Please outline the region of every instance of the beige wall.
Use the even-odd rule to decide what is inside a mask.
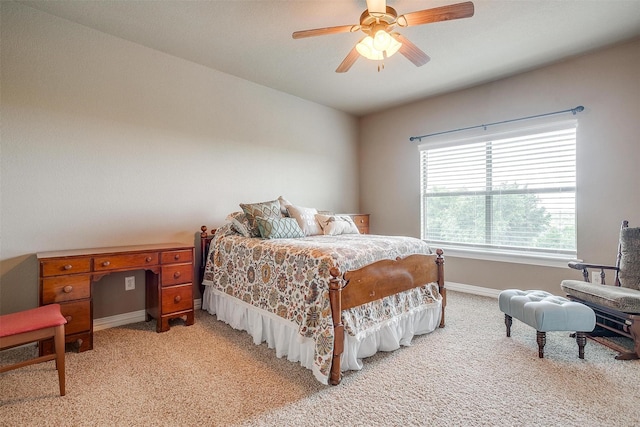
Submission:
[[[164,242],[194,243],[200,225],[220,226],[229,212],[238,209],[238,203],[270,200],[282,195],[297,204],[339,211],[357,211],[357,146],[358,122],[352,116],[194,64],[90,29],[17,4],[1,2],[1,102],[0,314],[37,306],[37,251]],[[124,293],[124,274],[107,276],[94,285],[95,318],[144,309],[143,287]],[[145,276],[136,272],[138,284]]]
[[[627,219],[635,226],[640,225],[640,166],[640,39],[498,81],[415,103],[366,117],[361,120],[361,181],[360,204],[362,211],[371,212],[371,231],[380,234],[404,234],[420,237],[419,161],[417,143],[409,141],[409,137],[567,109],[583,104],[585,111],[578,114],[577,163],[578,257],[595,262],[614,263],[619,225],[622,219]],[[559,282],[562,278],[581,276],[567,268],[543,267],[449,257],[446,262],[446,276],[449,281],[498,289],[514,287],[545,289],[550,292],[560,293]]]
[[[640,192],[635,188],[640,179],[638,134],[640,130],[640,41],[631,42],[489,84],[404,106],[357,120],[353,117],[87,28],[17,4],[1,2],[0,278],[0,314],[37,305],[37,251],[174,241],[193,244],[200,225],[219,226],[238,203],[265,200],[283,195],[297,204],[334,210],[370,212],[372,233],[419,235],[419,173],[417,145],[407,140],[412,136],[584,105],[578,136],[578,257],[613,263],[620,219],[626,218],[640,225]],[[575,274],[565,269],[447,257],[447,280],[497,289],[512,287],[541,288],[557,293],[560,279]],[[142,288],[124,293],[124,273],[103,278],[94,287],[96,318],[144,308]],[[139,284],[145,275],[138,272],[135,279]],[[360,154],[360,175],[356,174]]]

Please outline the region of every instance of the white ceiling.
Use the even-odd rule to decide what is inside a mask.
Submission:
[[[21,3],[86,26],[238,77],[359,116],[423,98],[501,78],[640,35],[640,0],[473,0],[476,14],[470,18],[404,28],[398,30],[431,57],[431,61],[418,69],[399,53],[386,60],[384,71],[378,72],[376,62],[360,58],[348,73],[340,74],[333,72],[362,36],[362,32],[338,34],[295,40],[290,36],[293,31],[332,26],[356,24],[366,5],[365,0],[327,1],[323,0],[197,1],[160,0],[148,1],[95,1],[62,0],[58,1],[25,1]],[[460,2],[464,0],[386,0],[400,14]]]

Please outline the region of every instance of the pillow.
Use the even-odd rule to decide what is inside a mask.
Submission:
[[[322,228],[325,235],[355,234],[360,234],[357,227],[350,216],[346,215],[326,215],[318,214],[314,216]]]
[[[310,208],[288,205],[287,209],[289,216],[296,219],[300,227],[307,236],[312,235],[318,235],[323,234],[323,232],[315,217],[318,211],[314,208]]]
[[[286,199],[279,195],[278,200],[280,204],[280,209],[283,216],[285,217],[289,216],[286,206],[291,205],[293,204]]]
[[[245,214],[249,224],[249,229],[251,237],[259,237],[260,233],[258,225],[255,219],[256,217],[271,218],[279,218],[283,217],[280,208],[280,203],[277,199],[272,201],[248,204],[241,203],[240,206]]]
[[[305,237],[304,233],[294,218],[265,218],[258,216],[256,219],[262,237],[266,239],[295,238]]]
[[[250,225],[246,215],[242,212],[238,211],[239,212],[234,212],[230,214],[225,219],[230,222],[235,230],[243,236],[246,237],[251,237]]]

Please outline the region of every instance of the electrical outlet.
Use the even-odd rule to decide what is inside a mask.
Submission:
[[[135,288],[135,276],[128,276],[130,277],[125,277],[125,290],[127,291],[136,289]]]

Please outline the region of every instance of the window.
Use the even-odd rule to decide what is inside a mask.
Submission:
[[[576,257],[576,218],[575,207],[576,185],[576,120],[571,120],[510,130],[460,139],[425,144],[420,147],[421,173],[422,238],[439,247],[462,249],[472,249],[500,253],[569,258]]]

